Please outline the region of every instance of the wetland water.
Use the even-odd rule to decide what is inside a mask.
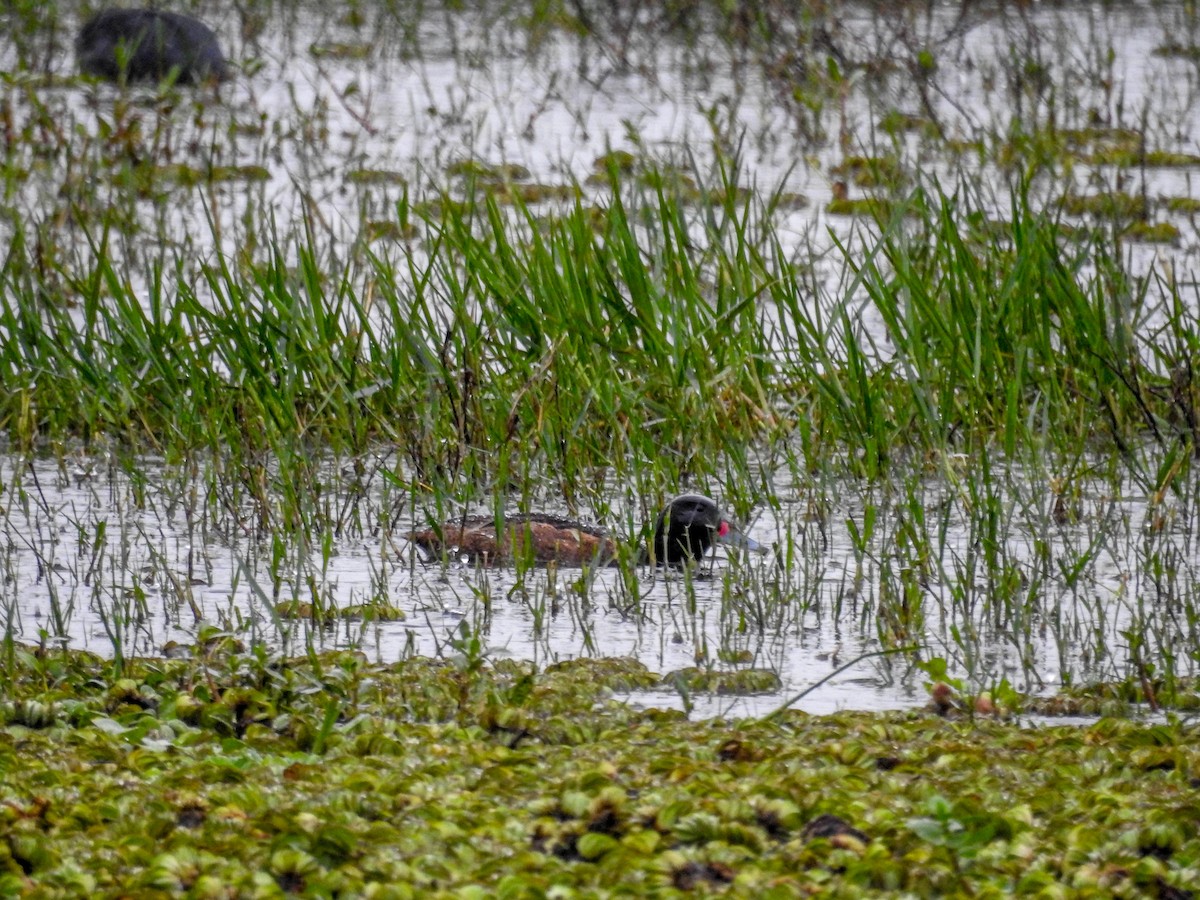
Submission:
[[[373,659],[392,660],[406,654],[454,656],[463,623],[482,636],[489,655],[549,662],[581,655],[631,655],[661,674],[699,664],[727,670],[753,666],[778,672],[781,689],[749,698],[695,696],[697,712],[762,713],[878,645],[885,594],[912,587],[911,561],[901,551],[915,499],[923,504],[927,537],[940,559],[920,586],[921,612],[909,623],[892,623],[920,636],[928,655],[949,659],[957,670],[1038,694],[1062,685],[1127,675],[1131,632],[1153,632],[1153,644],[1177,654],[1182,669],[1197,640],[1194,621],[1196,531],[1177,507],[1166,525],[1151,523],[1144,498],[1094,495],[1079,498],[1078,523],[1057,522],[1051,493],[1025,472],[1007,481],[1007,494],[996,499],[1005,521],[996,555],[986,558],[978,544],[988,538],[969,497],[935,477],[917,479],[890,500],[852,484],[776,486],[797,502],[755,518],[749,530],[774,551],[766,557],[719,561],[708,578],[641,568],[635,605],[617,571],[481,569],[458,562],[425,564],[397,531],[381,532],[376,525],[395,500],[377,489],[351,490],[352,481],[329,466],[325,501],[336,507],[359,494],[361,534],[287,546],[247,537],[248,517],[220,509],[204,474],[142,461],[136,478],[87,458],[69,466],[0,456],[0,544],[4,549],[0,601],[7,627],[28,641],[60,634],[72,646],[107,654],[118,644],[126,654],[158,654],[170,642],[191,643],[205,627],[228,631],[298,654],[309,644],[321,648],[359,647]],[[919,706],[926,694],[904,667],[864,660],[816,690],[799,705],[811,711]],[[356,617],[316,628],[308,619],[277,619],[271,608],[294,597],[335,609],[375,602],[401,610],[403,621],[365,622]],[[631,697],[634,702],[675,705],[680,699],[667,690]],[[997,611],[997,581],[1005,582],[1017,600]],[[841,499],[820,518],[810,512],[816,497]],[[882,523],[864,543],[866,508]]]
[[[993,163],[1002,139],[1023,120],[1058,102],[1059,127],[1090,131],[1053,190],[1122,191],[1147,201],[1149,219],[1179,228],[1171,243],[1126,243],[1131,270],[1192,284],[1200,245],[1187,203],[1197,173],[1200,82],[1194,55],[1162,51],[1188,45],[1189,19],[1176,4],[1065,4],[1019,12],[980,5],[934,5],[930,15],[852,6],[830,36],[840,58],[880,64],[848,74],[841,91],[806,106],[720,41],[599,41],[504,29],[482,14],[450,13],[352,23],[313,9],[272,11],[265,23],[235,23],[221,4],[198,7],[242,70],[217,98],[194,91],[161,103],[152,91],[64,80],[74,69],[61,37],[78,23],[64,10],[59,34],[29,36],[0,49],[10,133],[39,139],[10,141],[0,232],[11,245],[18,224],[56,250],[52,277],[67,291],[94,272],[96,235],[113,229],[107,249],[123,281],[144,286],[159,264],[173,278],[203,285],[202,267],[261,246],[268,228],[286,237],[308,226],[331,260],[355,259],[364,249],[397,260],[426,252],[420,243],[371,239],[407,197],[444,186],[465,190],[452,165],[468,160],[523,167],[519,180],[550,195],[567,186],[603,196],[589,181],[604,153],[623,149],[688,171],[710,172],[719,149],[738,149],[744,187],[806,196],[777,214],[795,264],[812,267],[817,305],[855,293],[834,240],[861,247],[868,225],[826,209],[840,181],[855,195],[871,191],[845,168],[849,156],[889,156],[908,182],[934,174],[950,183],[967,175],[1000,196],[1010,175]],[[102,456],[57,459],[0,456],[0,615],[22,640],[59,640],[98,652],[154,653],[210,624],[287,650],[354,645],[385,661],[407,653],[451,655],[463,622],[483,636],[488,652],[545,662],[582,655],[631,655],[661,673],[697,664],[733,668],[732,657],[780,674],[780,690],[753,699],[696,698],[698,712],[762,712],[878,645],[882,632],[917,640],[982,687],[1006,678],[1018,689],[1044,693],[1070,681],[1124,677],[1147,640],[1191,674],[1197,605],[1194,485],[1174,505],[1151,502],[1147,484],[1116,474],[1078,491],[1061,514],[1049,470],[1017,468],[977,495],[951,460],[915,465],[890,488],[830,481],[811,483],[785,470],[765,473],[774,502],[760,505],[749,531],[776,549],[768,558],[720,562],[707,580],[641,571],[636,604],[618,573],[529,572],[421,564],[399,536],[423,511],[376,478],[359,483],[330,463],[324,504],[355,509],[355,527],[265,542],[213,485],[221,462],[204,458],[179,468],[149,458],[117,467]],[[806,709],[883,708],[923,703],[922,675],[868,660],[804,698]],[[327,629],[273,615],[276,602],[314,597],[337,608],[378,601],[401,610],[404,621],[367,623],[352,618]],[[1099,144],[1133,125],[1172,164],[1119,166],[1095,160]],[[129,159],[158,158],[174,186],[130,182]],[[908,621],[881,623],[877,611],[898,591],[913,595]],[[885,361],[891,347],[878,316],[864,305],[858,319]],[[878,130],[888,115],[929,118],[939,133]],[[193,168],[231,177],[188,186]],[[616,506],[618,529],[643,518]],[[678,702],[669,691],[634,702]],[[764,298],[760,317],[779,315]]]
[[[39,132],[37,142],[9,142],[10,161],[21,168],[5,199],[6,216],[53,230],[69,270],[90,271],[94,221],[85,213],[99,198],[125,231],[106,251],[125,259],[129,277],[140,281],[155,258],[192,275],[200,264],[263,243],[260,216],[285,237],[307,220],[340,260],[376,232],[371,224],[395,218],[397,201],[447,184],[447,171],[467,160],[522,168],[518,179],[552,199],[568,186],[604,194],[588,182],[611,150],[630,151],[693,172],[710,172],[718,151],[738,150],[747,187],[805,197],[805,207],[783,212],[780,230],[832,286],[845,280],[841,259],[828,257],[829,234],[848,241],[861,222],[825,212],[836,182],[848,182],[851,196],[871,194],[847,160],[884,155],[899,162],[900,172],[944,177],[949,187],[969,173],[1000,189],[1008,176],[990,167],[988,145],[1060,99],[1057,127],[1077,130],[1083,158],[1124,128],[1145,123],[1147,150],[1196,155],[1200,73],[1187,53],[1188,22],[1180,4],[1065,4],[1013,13],[984,5],[935,4],[882,15],[871,6],[842,6],[832,41],[844,65],[876,65],[870,76],[848,72],[839,98],[804,109],[780,95],[781,87],[718,41],[626,40],[619,48],[549,33],[503,29],[483,13],[428,13],[412,20],[387,13],[354,24],[305,5],[238,29],[224,6],[213,3],[195,9],[215,27],[239,73],[218,96],[185,91],[170,103],[156,103],[153,90],[63,81],[76,66],[63,38],[80,24],[64,6],[59,31],[0,47],[0,70],[13,74],[3,89],[12,114],[11,135]],[[1136,169],[1078,165],[1063,178],[1085,194],[1117,189],[1149,199],[1152,219],[1176,222],[1182,232],[1171,246],[1130,244],[1142,270],[1166,257],[1182,277],[1193,270],[1200,245],[1190,218],[1167,209],[1166,199],[1189,195],[1197,166],[1153,164]],[[120,168],[145,156],[163,161],[159,185],[122,181]],[[883,116],[928,116],[939,134],[878,131]],[[938,76],[915,82],[906,70],[923,48],[936,55]],[[212,183],[188,187],[196,172],[215,174]],[[995,204],[1003,214],[1009,198],[1001,189]]]

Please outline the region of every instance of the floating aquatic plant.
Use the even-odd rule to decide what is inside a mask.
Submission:
[[[12,703],[60,704],[73,713],[33,727],[8,717],[0,727],[0,773],[4,774],[0,883],[9,892],[343,891],[407,896],[476,886],[605,890],[636,883],[650,889],[727,885],[736,892],[778,897],[819,889],[827,893],[1003,891],[1012,887],[1183,890],[1200,872],[1200,841],[1187,823],[1190,786],[1200,770],[1193,729],[1173,720],[1154,725],[1106,719],[1084,727],[1021,726],[984,719],[949,721],[927,713],[782,715],[768,722],[700,721],[631,709],[604,697],[604,682],[629,677],[600,660],[539,674],[521,666],[474,670],[465,696],[455,667],[422,661],[378,668],[346,654],[291,661],[244,658],[220,670],[197,660],[129,661],[119,677],[110,662],[68,653],[25,657],[9,681]],[[519,741],[488,712],[512,703],[524,711]],[[222,713],[177,719],[183,695]],[[327,735],[319,752],[306,736],[314,730]]]

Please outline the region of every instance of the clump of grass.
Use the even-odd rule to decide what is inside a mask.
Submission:
[[[752,298],[736,291],[749,273],[708,281],[754,261],[729,257],[719,228],[745,234],[753,216],[750,205],[732,207],[714,222],[708,251],[695,261],[682,251],[692,245],[690,215],[665,192],[636,207],[637,225],[617,194],[598,233],[593,215],[578,204],[564,213],[536,218],[519,203],[516,221],[492,201],[443,204],[422,223],[436,251],[426,259],[376,260],[365,292],[350,282],[351,273],[326,273],[311,237],[277,245],[265,261],[240,270],[221,262],[200,285],[153,271],[146,296],[138,296],[103,251],[108,237],[101,236],[93,272],[75,284],[82,315],[46,303],[37,288],[38,272],[19,232],[8,256],[1,353],[11,384],[25,384],[0,415],[0,421],[28,446],[40,438],[109,433],[135,446],[220,448],[248,458],[267,449],[285,463],[296,438],[352,454],[381,439],[403,445],[418,472],[455,471],[472,456],[478,478],[495,476],[513,461],[522,472],[549,459],[571,483],[582,472],[631,455],[679,457],[675,471],[704,468],[713,448],[772,423],[762,382],[770,352]],[[484,446],[502,448],[499,456],[472,455]],[[644,225],[656,226],[660,238],[646,239]]]
[[[1099,235],[1063,237],[1056,219],[1034,212],[1021,194],[1013,195],[1010,235],[997,241],[992,227],[980,242],[960,227],[964,205],[973,202],[966,190],[955,199],[919,192],[913,199],[916,229],[895,221],[886,226],[879,243],[860,260],[847,246],[843,249],[874,309],[882,318],[895,354],[890,363],[871,372],[856,361],[863,348],[845,351],[856,377],[841,384],[876,385],[880,392],[857,391],[856,410],[881,410],[866,434],[883,429],[878,445],[970,448],[999,438],[1008,452],[1049,441],[1064,448],[1105,438],[1118,448],[1149,434],[1163,441],[1193,439],[1189,431],[1178,428],[1178,409],[1166,386],[1195,322],[1167,285],[1133,280],[1125,273],[1114,246]],[[1142,340],[1141,322],[1168,313],[1156,341]],[[1176,349],[1160,353],[1161,342]],[[980,217],[967,211],[967,223]]]
[[[1187,392],[1172,391],[1170,373],[1189,362],[1191,317],[1167,285],[1132,282],[1101,235],[1065,238],[1057,220],[1033,212],[1023,194],[1014,194],[1007,235],[971,209],[985,206],[964,188],[956,199],[923,189],[859,245],[841,247],[852,276],[839,295],[817,295],[781,247],[768,208],[731,189],[737,169],[727,169],[698,206],[658,188],[619,184],[599,213],[578,200],[560,211],[535,214],[513,197],[515,215],[490,197],[424,207],[415,220],[427,243],[386,247],[363,276],[350,262],[330,271],[312,233],[275,241],[263,262],[218,263],[199,284],[159,267],[149,273],[147,295],[138,295],[105,253],[108,235],[99,236],[93,271],[72,283],[79,311],[47,302],[41,265],[18,225],[1,276],[0,371],[11,390],[0,402],[0,425],[26,447],[41,439],[110,434],[130,444],[179,452],[203,446],[248,459],[269,450],[287,474],[306,465],[294,447],[318,445],[353,455],[382,440],[401,447],[418,478],[502,483],[534,470],[547,472],[570,497],[602,472],[631,475],[632,460],[655,461],[653,481],[659,485],[713,472],[718,461],[798,435],[815,464],[827,464],[851,447],[864,473],[878,475],[896,452],[971,448],[999,438],[1008,451],[1039,442],[1108,439],[1119,448],[1146,436],[1189,440]],[[888,362],[856,320],[861,308],[879,315],[895,355]],[[1169,303],[1169,314],[1152,346],[1140,337],[1139,324]],[[988,225],[976,237],[962,222]]]

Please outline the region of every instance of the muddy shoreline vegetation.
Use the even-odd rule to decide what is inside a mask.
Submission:
[[[214,29],[222,82],[115,84],[79,73],[70,48],[91,7],[13,3],[0,17],[12,40],[0,60],[0,895],[568,896],[1010,894],[1191,896],[1200,879],[1195,734],[1200,616],[1200,412],[1195,175],[1200,174],[1200,18],[1191,4],[1081,5],[489,2],[441,5],[190,4],[179,10]],[[633,549],[668,498],[692,490],[711,495],[772,551],[666,573],[620,551],[611,572],[419,559],[402,535],[471,513],[546,512],[601,523]],[[907,709],[809,716],[786,703],[839,676],[844,691]]]

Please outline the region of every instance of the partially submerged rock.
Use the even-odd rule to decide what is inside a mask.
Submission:
[[[187,84],[224,80],[229,77],[228,67],[216,36],[210,28],[192,17],[175,13],[144,9],[107,9],[95,14],[80,29],[75,45],[79,67],[84,73],[117,81],[160,81],[174,76],[176,83]]]

